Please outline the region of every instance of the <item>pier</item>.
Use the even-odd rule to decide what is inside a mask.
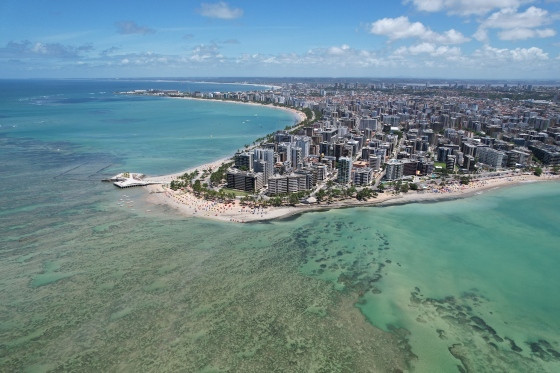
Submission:
[[[159,184],[159,182],[147,180],[144,180],[145,175],[138,173],[131,173],[125,172],[116,175],[109,179],[105,179],[102,181],[108,181],[113,182],[114,185],[120,188],[127,188],[141,186],[145,186],[155,184]]]

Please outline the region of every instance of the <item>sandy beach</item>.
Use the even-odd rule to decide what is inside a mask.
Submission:
[[[223,99],[210,99],[206,98],[186,97],[170,97],[170,98],[186,100],[193,100],[215,102],[220,102],[236,104],[256,106],[265,107],[286,111],[296,116],[298,125],[299,124],[308,118],[306,116],[303,112],[292,108],[280,106],[275,106],[271,104],[263,104],[255,102],[249,102],[235,101]]]
[[[243,223],[284,218],[304,212],[326,210],[339,208],[375,206],[384,206],[409,203],[430,202],[470,197],[493,189],[525,183],[560,180],[560,175],[543,175],[539,177],[531,174],[522,174],[471,181],[468,185],[461,185],[457,182],[449,182],[444,186],[439,186],[428,185],[428,189],[421,191],[410,191],[406,193],[395,193],[388,191],[366,201],[359,201],[354,198],[350,198],[329,203],[325,202],[317,204],[301,204],[293,206],[254,208],[242,205],[239,200],[228,202],[209,201],[195,196],[191,191],[185,190],[174,191],[169,188],[168,183],[185,172],[152,178],[148,180],[160,182],[161,184],[147,186],[149,193],[146,199],[151,203],[167,205],[175,209],[184,216],[205,218],[215,220],[239,223]],[[184,171],[189,172],[196,170],[217,169],[227,158]]]
[[[196,216],[216,220],[243,223],[253,221],[274,219],[299,212],[299,207],[283,207],[251,208],[246,206],[242,206],[239,200],[228,203],[213,201],[208,201],[202,198],[197,197],[192,191],[182,190],[175,191],[169,188],[169,183],[185,173],[191,173],[197,170],[201,172],[209,169],[213,172],[225,162],[229,161],[232,158],[224,158],[222,159],[177,173],[155,177],[146,178],[145,180],[154,183],[145,187],[149,192],[146,200],[151,203],[167,205],[178,210],[182,215],[189,216]]]

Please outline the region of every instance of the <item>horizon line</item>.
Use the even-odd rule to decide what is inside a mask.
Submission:
[[[152,80],[156,79],[161,80],[179,80],[199,82],[202,79],[247,79],[251,80],[256,79],[285,80],[373,80],[412,80],[428,82],[431,81],[448,81],[459,82],[474,81],[507,82],[560,82],[560,78],[539,79],[531,78],[440,78],[434,77],[430,78],[420,77],[401,77],[397,76],[389,77],[375,77],[355,76],[349,77],[317,76],[299,77],[291,76],[196,76],[162,76],[128,77],[124,76],[122,77],[0,77],[0,80]]]

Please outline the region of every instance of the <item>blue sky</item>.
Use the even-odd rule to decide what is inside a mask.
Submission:
[[[116,1],[38,0],[1,0],[0,5],[0,78],[57,77],[65,78],[112,77],[144,77],[281,76],[464,78],[537,79],[560,79],[560,0],[424,0],[366,1],[358,0],[336,1],[262,1],[120,0]]]

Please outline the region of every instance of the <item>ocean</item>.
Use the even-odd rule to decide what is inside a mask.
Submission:
[[[99,180],[125,170],[155,175],[176,172],[232,154],[243,145],[294,122],[292,114],[270,108],[212,102],[116,95],[116,91],[156,88],[207,92],[256,89],[246,85],[221,85],[173,81],[67,80],[0,81],[0,371],[169,371],[208,372],[231,371],[255,372],[270,371],[387,371],[448,372],[461,371],[560,372],[560,301],[558,297],[560,248],[560,186],[558,182],[536,183],[499,189],[455,201],[312,212],[266,223],[232,224],[179,216],[173,209],[147,204],[143,188],[120,190]]]

